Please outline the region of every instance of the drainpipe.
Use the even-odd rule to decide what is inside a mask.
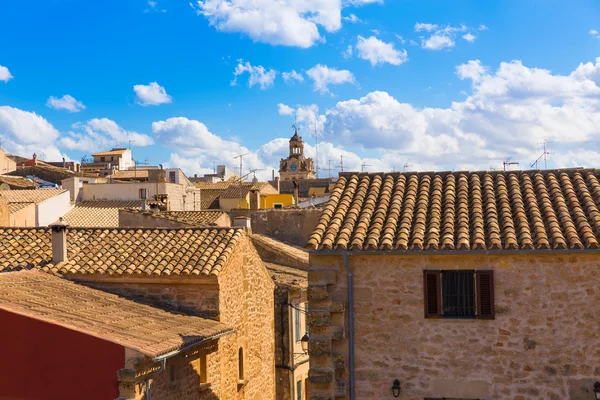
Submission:
[[[355,370],[354,361],[354,313],[353,290],[353,272],[349,265],[349,256],[347,252],[344,252],[343,259],[344,266],[348,274],[347,278],[348,296],[348,305],[349,327],[349,358],[350,372],[349,376],[350,394],[350,400],[355,400],[354,374]]]
[[[159,374],[165,370],[166,368],[166,358],[162,358],[161,366],[159,370],[153,372],[146,377],[146,399],[144,400],[151,400],[151,383],[150,379],[154,376]]]

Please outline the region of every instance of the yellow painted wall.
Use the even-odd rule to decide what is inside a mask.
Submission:
[[[296,204],[295,203],[293,194],[266,194],[261,196],[261,209],[267,209],[274,208],[274,204],[281,203],[285,207]]]

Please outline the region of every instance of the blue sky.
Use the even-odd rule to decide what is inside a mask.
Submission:
[[[119,142],[125,146],[132,139],[135,159],[182,167],[188,173],[207,173],[215,162],[235,166],[234,154],[250,151],[246,167],[260,169],[268,177],[286,151],[295,114],[305,140],[314,146],[313,130],[318,130],[321,167],[344,154],[347,168],[372,170],[411,169],[485,169],[501,167],[502,160],[510,158],[526,169],[541,151],[540,142],[547,141],[552,151],[550,166],[598,166],[600,151],[596,142],[600,128],[600,0],[425,1],[399,0],[209,0],[198,2],[167,0],[152,2],[138,0],[93,2],[80,0],[51,0],[43,1],[5,1],[0,9],[0,133],[6,150],[28,156],[35,151],[50,160],[65,156],[74,160]],[[303,81],[283,77],[293,70]]]

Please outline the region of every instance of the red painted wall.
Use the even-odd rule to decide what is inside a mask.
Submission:
[[[55,325],[0,310],[0,400],[75,400],[79,399],[94,400],[114,400],[119,396],[116,372],[125,366],[125,349],[121,346]]]

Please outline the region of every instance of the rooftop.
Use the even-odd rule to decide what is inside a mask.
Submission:
[[[66,189],[62,189],[46,188],[48,189],[16,190],[8,190],[0,191],[0,197],[4,198],[9,203],[40,203],[51,198],[61,194],[68,191]]]
[[[115,148],[109,151],[99,152],[91,155],[94,157],[97,156],[110,156],[121,155],[125,153],[128,149],[124,148]]]
[[[268,262],[264,263],[276,286],[282,286],[297,289],[308,288],[308,272],[295,268],[290,267]]]
[[[72,227],[89,227],[104,228],[119,227],[119,209],[125,208],[130,209],[141,209],[141,201],[100,200],[95,201],[86,201],[79,204],[71,210],[63,217],[63,221]]]
[[[149,177],[149,170],[140,169],[142,170],[116,170],[110,175],[105,178],[110,179],[117,179],[115,180],[124,179],[142,179],[147,180]]]
[[[150,217],[174,221],[193,226],[205,226],[216,225],[218,219],[228,214],[223,211],[217,210],[189,211],[155,211],[136,209],[128,209],[125,211],[132,213],[145,215]]]
[[[67,228],[68,261],[53,265],[52,259],[51,231],[47,228],[0,228],[0,272],[37,268],[49,273],[65,275],[158,276],[184,276],[217,275],[226,264],[240,239],[244,234],[242,229],[232,228],[191,228],[178,229],[86,228]]]
[[[568,169],[567,170],[523,171],[439,172],[375,174],[342,173],[307,245],[310,250],[418,251],[459,250],[491,250],[598,249],[600,238],[600,169]]]
[[[219,322],[202,318],[175,313],[125,299],[116,295],[77,284],[45,273],[33,271],[20,271],[0,274],[0,309],[60,326],[114,343],[140,352],[149,357],[153,358],[233,331],[233,329]]]

